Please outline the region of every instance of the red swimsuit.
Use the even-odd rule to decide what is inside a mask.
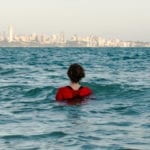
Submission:
[[[90,88],[86,87],[82,87],[82,86],[77,90],[72,89],[70,86],[64,86],[66,87],[62,87],[58,89],[56,96],[56,100],[60,101],[67,100],[77,99],[81,99],[88,96],[92,94],[92,92]]]

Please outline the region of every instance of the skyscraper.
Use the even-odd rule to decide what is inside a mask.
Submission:
[[[11,24],[8,29],[8,42],[12,42],[13,41],[13,37],[14,33],[13,26]]]

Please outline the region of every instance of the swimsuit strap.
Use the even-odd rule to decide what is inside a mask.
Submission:
[[[82,86],[81,85],[77,91],[82,89],[84,87]],[[75,90],[70,86],[65,86],[68,87],[70,89]]]

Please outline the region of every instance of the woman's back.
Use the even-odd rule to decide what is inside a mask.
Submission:
[[[64,100],[75,99],[81,99],[88,96],[92,94],[92,90],[90,88],[83,86],[79,86],[81,87],[77,90],[75,90],[70,86],[64,86],[66,87],[62,87],[58,89],[56,96],[56,100],[60,101]]]

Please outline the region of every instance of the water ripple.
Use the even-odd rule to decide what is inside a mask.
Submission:
[[[0,149],[4,150],[6,149],[10,150],[14,149],[23,150],[38,150],[42,149],[59,150],[63,149],[68,150],[85,150],[89,149],[94,150],[149,150],[150,144],[150,126],[149,122],[150,118],[150,54],[150,48],[0,48]],[[72,63],[79,63],[83,65],[86,71],[86,77],[81,84],[91,87],[94,93],[86,102],[75,105],[62,104],[55,102],[55,94],[58,87],[68,84],[68,79],[66,75],[67,68]]]

